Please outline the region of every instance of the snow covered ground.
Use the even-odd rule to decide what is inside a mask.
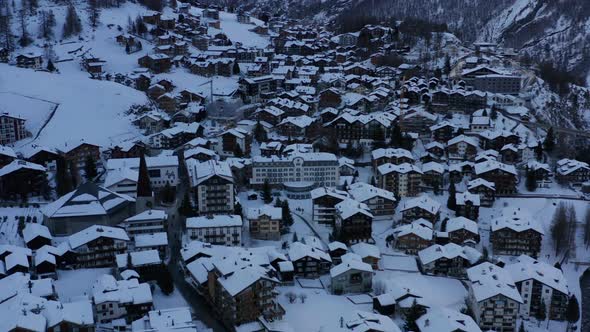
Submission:
[[[38,223],[42,222],[42,215],[38,208],[30,207],[25,208],[13,207],[14,208],[4,207],[0,209],[0,244],[9,244],[21,246],[24,246],[24,242],[22,238],[18,233],[18,229],[19,217],[24,217],[26,222],[29,216],[32,223],[35,219]]]

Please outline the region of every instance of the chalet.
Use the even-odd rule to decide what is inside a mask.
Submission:
[[[529,160],[526,165],[526,170],[531,173],[532,173],[538,188],[548,187],[551,182],[551,178],[553,177],[553,172],[548,164],[541,163],[534,160]]]
[[[477,220],[479,216],[480,198],[479,194],[473,194],[468,191],[461,193],[456,193],[455,196],[457,206],[456,209],[456,215],[465,217],[473,220]]]
[[[375,245],[361,242],[351,246],[351,252],[359,256],[363,262],[368,264],[375,270],[379,270],[379,262],[381,258],[381,254],[380,249]],[[346,258],[342,257],[342,261],[344,262]]]
[[[57,246],[63,252],[69,251],[73,253],[75,258],[71,265],[76,268],[104,267],[111,266],[115,263],[115,259],[116,255],[126,253],[129,238],[124,229],[99,225],[95,225],[81,231],[68,236],[66,241]]]
[[[312,213],[312,220],[317,223],[324,224],[334,225],[335,223],[336,205],[348,198],[350,198],[350,196],[347,192],[338,190],[333,188],[319,187],[311,191],[311,195],[313,208]]]
[[[46,168],[40,165],[22,160],[14,160],[11,163],[0,168],[0,197],[7,200],[14,200],[25,199],[30,195],[39,195],[43,193],[47,190],[46,177]]]
[[[422,219],[417,219],[408,224],[404,224],[397,227],[392,230],[390,236],[387,236],[387,243],[398,250],[405,252],[407,254],[417,254],[417,252],[430,246],[434,243],[434,239],[432,225],[430,221]]]
[[[397,201],[393,193],[383,189],[375,187],[369,184],[361,182],[357,182],[350,185],[348,189],[349,194],[358,202],[366,204],[373,215],[377,216],[388,215],[392,215],[395,213],[395,209],[397,205]]]
[[[315,119],[305,115],[295,117],[288,117],[282,120],[276,127],[277,132],[282,136],[294,139],[300,138],[306,141],[310,139],[314,139],[318,135],[319,129],[319,123]]]
[[[555,174],[557,181],[561,183],[569,183],[574,185],[578,185],[589,180],[590,180],[590,167],[587,163],[572,159],[560,159],[557,163]]]
[[[439,141],[434,141],[429,143],[424,146],[427,152],[436,156],[439,158],[443,157],[445,153],[445,146]]]
[[[372,162],[373,166],[375,169],[384,164],[390,163],[396,165],[398,165],[406,163],[413,164],[415,161],[414,157],[410,151],[404,149],[398,148],[379,148],[371,152]]]
[[[432,162],[427,162],[422,164],[422,183],[425,185],[430,186],[434,188],[441,188],[443,183],[444,176],[445,170],[445,166],[439,163],[431,161]]]
[[[370,265],[361,261],[361,260],[350,259],[341,262],[341,263],[335,266],[330,270],[331,284],[331,289],[332,293],[338,295],[348,293],[362,293],[372,291],[372,285],[373,269]]]
[[[433,308],[419,318],[416,323],[420,332],[458,332],[462,331],[478,332],[482,332],[482,331],[472,317],[452,309],[442,308]]]
[[[477,223],[470,219],[463,217],[456,217],[447,220],[445,226],[446,224],[444,231],[448,234],[448,238],[450,242],[463,246],[464,245],[472,245],[480,242],[480,238]]]
[[[402,218],[404,222],[408,223],[414,220],[422,218],[427,220],[434,224],[438,219],[440,211],[441,205],[436,201],[435,201],[428,196],[424,195],[419,197],[414,198],[405,202],[401,207]]]
[[[81,170],[84,169],[87,160],[91,158],[98,164],[100,163],[100,146],[89,142],[81,141],[76,141],[72,142],[65,142],[63,146],[58,149],[62,152],[63,158],[67,161],[71,163],[75,163],[80,171]]]
[[[453,243],[449,243],[444,246],[437,244],[431,246],[418,252],[418,257],[423,273],[429,275],[439,275],[458,278],[465,278],[467,274],[466,270],[478,262],[482,258],[482,254],[475,249],[467,246],[463,247]]]
[[[336,212],[335,215],[335,233],[338,240],[345,243],[372,242],[372,229],[373,215],[366,204],[357,202],[351,199],[346,199],[335,205]]]
[[[495,184],[497,194],[514,194],[517,190],[516,186],[518,182],[517,172],[514,166],[505,164],[495,161],[487,161],[485,162],[478,163],[474,165],[475,176]]]
[[[512,144],[517,145],[520,143],[520,137],[516,134],[512,132],[503,130],[487,130],[479,133],[479,137],[480,147],[485,150],[490,149],[500,151],[502,147],[508,144]]]
[[[481,178],[477,178],[468,182],[468,188],[467,186],[468,191],[474,194],[478,194],[480,197],[480,205],[486,207],[492,206],[495,200],[495,194],[496,192],[494,183]]]
[[[503,146],[500,151],[501,158],[503,163],[508,164],[515,164],[520,162],[521,153],[520,152],[518,146],[515,145],[511,143]]]
[[[449,159],[462,160],[472,160],[477,153],[477,149],[479,145],[477,139],[463,135],[459,135],[449,140],[446,148]]]
[[[342,262],[341,257],[346,254],[348,253],[348,249],[346,245],[344,243],[336,241],[335,241],[328,243],[328,251],[333,263],[335,264],[339,264]]]
[[[295,268],[295,274],[308,278],[314,278],[319,276],[328,272],[332,264],[331,258],[326,252],[300,242],[292,243],[288,251],[288,255]]]
[[[148,68],[155,73],[160,73],[167,72],[171,67],[171,58],[164,54],[155,53],[157,54],[152,54],[146,55],[138,59],[138,64],[143,67]]]
[[[36,250],[46,245],[51,245],[52,239],[51,233],[47,227],[40,224],[34,223],[27,223],[25,227],[22,232],[23,239],[28,249]]]
[[[320,92],[319,97],[319,106],[323,108],[326,107],[335,107],[335,108],[339,107],[342,102],[342,93],[338,90],[334,88],[330,88]]]
[[[542,239],[544,232],[539,223],[532,218],[529,214],[519,208],[505,208],[502,212],[501,216],[491,221],[491,235],[490,239],[493,247],[494,254],[519,256],[523,254],[536,257],[540,254]]]
[[[217,151],[220,156],[228,156],[241,157],[244,155],[250,155],[251,149],[252,137],[251,133],[244,129],[236,127],[229,129],[218,135],[219,143],[217,146]]]
[[[267,240],[280,240],[282,221],[282,212],[281,208],[274,207],[269,205],[265,205],[259,208],[250,208],[247,210],[246,217],[248,219],[250,227],[249,226],[250,233],[252,238]]]
[[[19,67],[33,69],[41,69],[43,63],[43,59],[41,55],[37,54],[21,54],[17,56],[16,57],[16,65]]]
[[[147,148],[145,144],[140,141],[134,142],[136,141],[127,141],[129,142],[124,142],[109,149],[111,159],[132,158],[139,158],[143,154],[147,153]]]
[[[103,274],[93,283],[91,291],[92,301],[94,304],[95,320],[100,323],[111,323],[114,319],[124,318],[133,321],[139,319],[152,310],[153,306],[152,292],[148,283],[139,283],[138,279],[122,280],[116,280],[113,275]]]

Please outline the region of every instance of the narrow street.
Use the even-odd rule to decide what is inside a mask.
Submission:
[[[203,297],[196,292],[193,287],[187,283],[180,267],[180,258],[181,240],[184,229],[184,218],[178,214],[178,209],[182,203],[185,192],[190,189],[188,172],[184,163],[184,155],[182,151],[178,151],[179,165],[179,183],[177,187],[176,200],[174,204],[166,210],[169,215],[168,233],[170,254],[169,268],[175,285],[186,301],[191,307],[196,319],[201,321],[215,332],[226,332],[228,331],[215,317],[210,307]]]

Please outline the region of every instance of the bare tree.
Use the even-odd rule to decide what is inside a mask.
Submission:
[[[27,30],[27,17],[26,12],[23,8],[17,13],[19,14],[18,19],[19,17],[19,24],[21,28],[21,37],[19,40],[19,45],[23,47],[28,46],[32,41]]]
[[[12,16],[8,0],[0,0],[0,45],[8,50],[12,50],[14,47],[14,43],[13,36],[11,28],[11,20]]]
[[[573,204],[569,204],[567,213],[568,221],[568,246],[569,250],[568,257],[571,258],[575,258],[576,252],[575,237],[576,233],[577,217],[575,208]]]
[[[567,239],[569,235],[568,225],[567,209],[565,203],[560,203],[557,208],[555,212],[553,217],[551,230],[551,234],[553,241],[556,255],[560,254],[564,249],[564,247],[567,243]]]
[[[42,10],[39,14],[39,36],[47,40],[53,38],[54,34],[53,28],[55,25],[55,19],[54,15],[52,11],[48,11]]]
[[[87,8],[88,13],[88,17],[90,24],[94,29],[98,26],[100,17],[100,9],[97,0],[88,0],[88,10]]]
[[[298,294],[300,295],[298,296],[301,302],[301,303],[305,303],[305,301],[307,298],[307,294],[303,293],[300,293],[302,294]]]
[[[588,206],[586,210],[585,216],[584,231],[584,242],[587,248],[590,243],[590,206]]]
[[[297,297],[298,296],[294,293],[292,292],[288,292],[284,295],[288,298],[289,302],[290,303],[294,303],[296,301]]]

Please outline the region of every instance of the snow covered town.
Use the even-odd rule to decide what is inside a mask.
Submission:
[[[558,68],[536,64],[528,53],[493,42],[463,41],[446,27],[428,22],[405,20],[376,23],[353,19],[345,32],[325,23],[309,22],[229,1],[159,0],[108,1],[0,0],[0,332],[511,332],[586,332],[590,330],[590,96],[587,87],[563,82]]]

